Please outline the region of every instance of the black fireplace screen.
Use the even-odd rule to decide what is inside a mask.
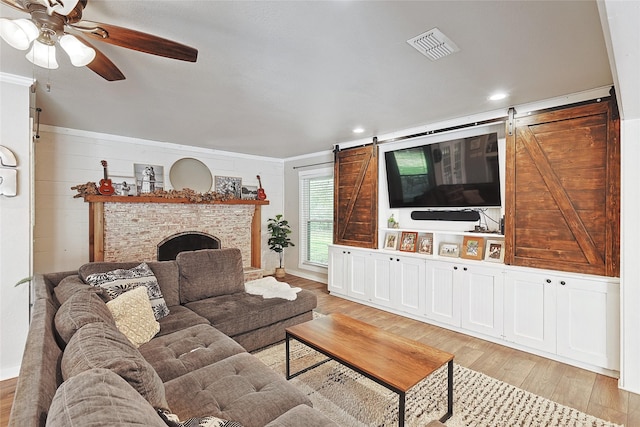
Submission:
[[[186,251],[193,251],[203,249],[220,249],[220,240],[213,236],[199,232],[184,232],[169,237],[159,244],[157,250],[157,257],[158,261],[162,261],[175,260],[178,253]]]

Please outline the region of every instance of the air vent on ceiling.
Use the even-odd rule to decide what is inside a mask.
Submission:
[[[416,49],[425,56],[434,61],[459,51],[460,50],[457,45],[446,36],[437,28],[434,28],[428,31],[408,40],[407,43]]]

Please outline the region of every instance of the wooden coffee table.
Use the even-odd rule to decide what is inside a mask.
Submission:
[[[405,404],[407,391],[443,365],[448,363],[448,399],[447,412],[439,421],[444,422],[453,415],[453,355],[412,340],[393,334],[376,327],[339,313],[335,313],[314,320],[286,328],[286,378],[291,379],[330,360],[334,360],[360,373],[387,388],[399,394],[399,426],[404,426]],[[290,374],[290,341],[292,337],[330,358],[295,373]]]

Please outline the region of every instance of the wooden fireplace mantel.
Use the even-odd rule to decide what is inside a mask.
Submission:
[[[89,259],[91,262],[104,261],[104,203],[170,203],[193,204],[239,205],[254,205],[255,208],[251,226],[251,267],[257,268],[261,268],[261,205],[269,205],[269,200],[241,200],[237,199],[225,201],[213,201],[195,202],[185,198],[175,198],[171,199],[167,198],[150,196],[114,196],[88,195],[84,197],[84,201],[89,203]]]

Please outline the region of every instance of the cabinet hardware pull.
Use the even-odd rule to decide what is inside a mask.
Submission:
[[[464,267],[463,270],[466,271],[467,271],[467,267]]]
[[[562,284],[560,285],[564,285],[562,286],[566,285],[566,283],[564,280],[560,282]]]
[[[454,266],[454,270],[457,270],[459,268],[456,266]]]
[[[547,284],[548,283],[551,283],[551,279],[546,279]]]

